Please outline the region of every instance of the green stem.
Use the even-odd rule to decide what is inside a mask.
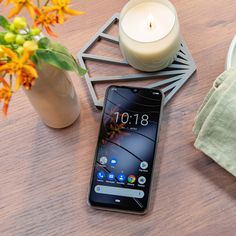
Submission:
[[[37,5],[39,9],[40,7],[40,0],[37,0]]]
[[[10,75],[10,86],[12,89],[12,75]]]
[[[2,75],[3,79],[7,74],[7,72],[6,72]]]
[[[45,6],[47,6],[50,0],[47,0],[44,5]]]

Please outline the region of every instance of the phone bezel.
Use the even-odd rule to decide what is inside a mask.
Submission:
[[[163,92],[161,90],[153,89],[138,87],[126,86],[122,86],[110,85],[106,90],[104,100],[104,105],[102,111],[102,115],[98,136],[100,133],[103,119],[105,110],[107,96],[111,88],[126,88],[134,90],[134,89],[143,90],[147,90],[159,92],[162,96],[162,99],[160,113],[158,128],[157,127],[156,143],[154,152],[154,156],[152,169],[152,173],[150,181],[150,186],[148,192],[148,196],[147,207],[143,210],[145,211],[138,211],[126,210],[108,207],[98,206],[94,206],[90,201],[90,195],[94,173],[96,162],[98,147],[98,142],[95,151],[94,161],[93,162],[90,180],[89,189],[87,199],[87,204],[91,207],[95,209],[110,211],[115,212],[119,212],[132,214],[143,215],[147,213],[149,211],[150,207],[150,202],[151,194],[153,187],[154,168],[156,164],[157,160],[157,154],[160,132],[161,123],[162,119],[164,102],[165,96]]]

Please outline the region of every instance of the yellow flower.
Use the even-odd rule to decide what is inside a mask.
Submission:
[[[45,12],[51,12],[56,11],[57,13],[58,18],[58,22],[61,24],[63,24],[65,20],[65,14],[74,15],[80,15],[85,13],[81,11],[77,11],[69,8],[68,4],[70,3],[70,0],[52,0],[52,1],[54,5],[47,7],[44,8]]]
[[[2,110],[5,115],[7,115],[7,112],[10,99],[11,99],[12,93],[11,89],[7,82],[6,83],[5,79],[0,77],[0,83],[2,83],[2,88],[0,88],[0,101],[4,101],[3,109]]]
[[[8,5],[11,1],[15,6],[11,11],[9,15],[10,18],[14,16],[19,14],[21,10],[25,7],[26,8],[33,19],[35,18],[35,14],[34,11],[36,7],[35,6],[31,0],[8,0],[7,3]]]
[[[33,65],[33,64],[30,60],[30,56],[32,55],[32,51],[24,50],[22,57],[19,58],[17,54],[10,49],[3,46],[0,46],[0,48],[4,51],[7,56],[7,57],[11,59],[10,61],[0,66],[0,73],[4,71],[5,72],[16,76],[16,90],[18,90],[20,86],[20,85],[24,85],[26,78],[28,82],[29,80],[33,82],[38,76],[37,72]],[[26,85],[28,86],[26,88],[31,86]]]

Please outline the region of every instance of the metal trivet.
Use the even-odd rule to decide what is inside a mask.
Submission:
[[[96,34],[81,50],[77,55],[80,65],[88,70],[88,73],[84,76],[91,95],[94,103],[97,108],[103,108],[103,99],[98,99],[94,87],[94,85],[98,83],[123,81],[125,82],[137,80],[159,79],[164,77],[164,79],[146,86],[144,87],[151,88],[160,88],[166,94],[165,100],[165,104],[169,102],[170,100],[181,88],[191,77],[196,70],[196,65],[188,49],[186,44],[182,38],[181,48],[177,55],[177,59],[167,68],[161,71],[148,73],[141,73],[124,75],[96,77],[90,77],[89,72],[89,68],[86,68],[85,61],[89,60],[93,61],[97,61],[109,64],[124,65],[130,66],[125,60],[121,60],[103,56],[86,53],[101,39],[103,39],[113,43],[119,45],[119,39],[115,37],[108,34],[107,32],[113,25],[119,21],[119,14],[114,14]]]

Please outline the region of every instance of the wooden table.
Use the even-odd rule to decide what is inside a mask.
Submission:
[[[101,113],[94,108],[84,80],[73,75],[73,81],[80,97],[81,103],[81,117],[73,126],[63,130],[54,130],[47,127],[43,124],[29,103],[23,92],[19,92],[12,101],[8,119],[0,118],[0,236],[15,235],[19,236],[34,235],[77,235],[81,236],[130,235],[138,236],[145,235],[181,235],[235,235],[236,229],[235,219],[236,215],[236,183],[235,178],[193,147],[194,137],[191,130],[196,112],[216,76],[224,70],[224,62],[229,44],[236,31],[236,0],[197,0],[193,1],[185,0],[173,0],[179,15],[182,31],[198,67],[198,72],[178,94],[165,109],[159,148],[159,177],[155,181],[151,212],[144,216],[135,216],[94,210],[88,207],[86,200]],[[80,0],[73,5],[87,12],[86,15],[73,19],[57,31],[62,35],[60,41],[68,46],[71,51],[75,54],[115,12],[119,12],[127,0],[102,0],[94,1]]]

